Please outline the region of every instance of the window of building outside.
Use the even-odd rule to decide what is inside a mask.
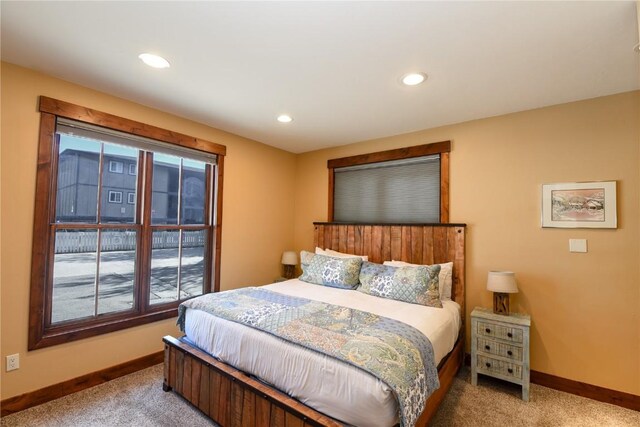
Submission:
[[[122,192],[116,191],[109,191],[109,202],[114,203],[122,203]]]
[[[348,223],[396,223],[400,224],[415,223],[441,223],[448,222],[448,178],[450,141],[437,143],[329,160],[329,221]]]
[[[115,173],[122,173],[123,171],[123,163],[119,161],[110,160],[109,163],[109,171]]]
[[[175,316],[179,301],[218,289],[219,271],[219,226],[221,202],[217,183],[221,176],[225,150],[222,146],[94,111],[82,120],[70,119],[59,112],[88,110],[64,102],[42,97],[40,107],[42,113],[39,165],[44,161],[48,168],[38,173],[31,294],[31,324],[38,325],[30,330],[29,348],[34,349]],[[115,128],[105,128],[100,118],[116,124]],[[137,134],[127,133],[125,129],[138,129]],[[127,194],[127,203],[123,203],[123,194]],[[161,139],[169,134],[168,142]]]

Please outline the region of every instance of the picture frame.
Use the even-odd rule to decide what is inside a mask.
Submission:
[[[617,228],[617,210],[616,181],[595,181],[591,182],[542,184],[542,228]]]

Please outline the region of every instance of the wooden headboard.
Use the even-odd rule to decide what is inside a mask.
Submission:
[[[314,222],[314,245],[319,247],[357,255],[367,255],[370,262],[381,263],[388,260],[398,260],[418,264],[428,264],[454,262],[453,274],[452,299],[461,305],[462,321],[464,326],[465,299],[465,224],[361,224]]]

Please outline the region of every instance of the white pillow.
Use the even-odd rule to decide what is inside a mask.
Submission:
[[[338,252],[330,249],[325,250],[319,247],[315,247],[315,253],[318,254],[326,256],[330,256],[336,258],[351,258],[358,257],[362,259],[364,261],[368,261],[368,256],[363,256]]]
[[[452,274],[453,262],[447,262],[449,263],[440,264],[441,268],[438,279],[439,283],[439,291],[441,300],[451,300],[452,284]],[[382,264],[395,267],[420,266],[420,264],[413,264],[402,261],[386,261]]]

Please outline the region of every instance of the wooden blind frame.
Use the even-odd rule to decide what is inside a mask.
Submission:
[[[334,222],[334,201],[335,169],[345,167],[396,160],[439,154],[440,156],[440,223],[449,223],[449,154],[451,144],[449,140],[440,142],[408,147],[334,159],[327,160],[328,172],[328,222]]]
[[[138,250],[143,253],[137,258],[146,260],[136,269],[137,283],[134,296],[135,306],[130,311],[98,316],[94,318],[50,326],[53,264],[55,238],[54,232],[60,226],[55,223],[56,181],[57,162],[56,117],[64,117],[217,155],[216,166],[207,165],[205,172],[207,188],[211,188],[211,179],[215,173],[214,189],[216,195],[215,218],[212,217],[210,196],[212,192],[208,191],[205,206],[206,226],[177,225],[185,230],[208,228],[205,258],[212,261],[205,271],[204,291],[219,292],[221,249],[223,169],[226,146],[218,144],[50,98],[41,95],[39,105],[41,114],[37,165],[31,273],[28,349],[33,350],[128,328],[177,316],[178,301],[152,306],[148,304],[148,295],[142,295],[143,291],[149,292],[148,278],[151,249],[148,242],[143,242],[142,236],[150,231],[150,208],[141,212],[144,218],[136,218],[136,223],[123,225],[111,224],[108,228],[138,229]],[[146,200],[150,201],[152,172],[151,155],[146,156],[147,167],[141,169],[143,157],[142,152],[139,156],[139,182],[143,170],[146,174]],[[99,224],[88,226],[81,224],[63,224],[64,228],[100,228]],[[142,192],[137,190],[137,206],[141,206]]]

